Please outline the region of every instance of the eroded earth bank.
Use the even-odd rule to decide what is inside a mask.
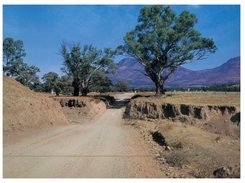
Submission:
[[[175,177],[217,177],[221,178],[228,177],[240,177],[240,100],[239,93],[181,93],[159,98],[160,97],[146,96],[147,97],[135,96],[127,106],[125,113],[126,123],[138,130],[151,148],[151,152],[155,153],[155,157],[161,165],[161,168],[166,176]]]

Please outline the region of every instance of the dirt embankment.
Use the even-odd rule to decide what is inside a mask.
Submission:
[[[239,114],[240,113],[239,109],[235,106],[221,105],[201,105],[181,104],[161,103],[136,100],[131,100],[125,111],[126,116],[127,116],[134,119],[147,119],[145,118],[154,119],[172,119],[177,118],[183,120],[186,118],[184,117],[190,117],[196,119],[202,120],[206,120],[210,121],[212,118],[220,116],[230,116],[230,120],[231,120],[238,123],[240,122],[238,113]]]
[[[97,96],[95,97],[55,97],[53,98],[54,100],[59,102],[67,119],[72,123],[79,123],[87,121],[96,120],[94,119],[104,113],[109,106],[113,103],[114,99],[113,97],[107,96]]]
[[[115,100],[114,97],[107,95],[99,95],[87,97],[54,97],[48,94],[43,93],[39,93],[32,91],[18,82],[11,78],[3,77],[3,96],[4,100],[3,101],[4,131],[18,131],[32,128],[34,129],[58,125],[73,123],[77,123],[94,120],[97,117],[104,113],[106,109],[110,107]]]
[[[176,93],[170,96],[158,97],[149,96],[143,97],[139,95],[134,97],[130,101],[127,107],[124,115],[126,124],[130,125],[140,132],[145,140],[150,146],[151,151],[161,166],[161,169],[167,177],[193,177],[212,178],[216,177],[227,178],[240,178],[240,94],[204,93],[186,93],[182,94]]]
[[[47,127],[55,125],[61,125],[68,124],[68,122],[62,111],[62,109],[59,104],[52,99],[34,92],[29,89],[13,79],[4,77],[3,80],[3,131],[11,131],[22,130],[30,128],[40,128]]]
[[[200,126],[204,129],[216,133],[224,133],[236,137],[240,137],[240,110],[239,106],[224,104],[220,105],[211,104],[213,105],[205,104],[186,104],[170,103],[166,103],[163,101],[159,101],[156,97],[154,102],[154,99],[149,100],[145,98],[141,97],[141,98],[132,99],[128,105],[125,112],[125,118],[146,120],[153,119],[169,119],[173,121],[180,121],[188,124],[192,124]]]

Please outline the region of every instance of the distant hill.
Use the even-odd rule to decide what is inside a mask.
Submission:
[[[238,57],[232,58],[220,66],[212,69],[207,69],[203,70],[195,71],[190,70],[183,67],[178,67],[173,75],[166,81],[165,86],[170,87],[187,87],[204,86],[208,86],[216,84],[227,84],[240,83],[240,56]],[[118,69],[115,74],[108,74],[108,77],[114,82],[121,80],[127,80],[130,86],[137,88],[144,87],[151,87],[155,85],[148,77],[144,75],[144,67],[140,64],[133,58],[125,58],[120,61],[117,65]]]

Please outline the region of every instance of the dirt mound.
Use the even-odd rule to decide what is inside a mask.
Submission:
[[[59,102],[62,108],[65,115],[70,122],[77,123],[88,121],[94,119],[102,114],[106,111],[108,105],[110,105],[110,101],[109,103],[105,98],[101,97],[96,98],[86,97],[53,97],[54,100]]]
[[[29,128],[38,128],[51,126],[56,125],[69,124],[63,113],[62,109],[58,103],[53,100],[49,98],[34,92],[29,89],[13,79],[4,77],[3,80],[3,130],[8,131],[23,130]]]

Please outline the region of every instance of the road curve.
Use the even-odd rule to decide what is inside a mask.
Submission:
[[[162,177],[161,172],[149,152],[148,148],[135,130],[128,126],[123,125],[122,115],[125,107],[119,105],[107,110],[104,114],[95,121],[81,124],[76,124],[65,126],[51,128],[20,136],[12,137],[12,140],[8,140],[4,141],[3,164],[3,176],[6,178],[69,178],[130,178],[140,177],[144,178],[151,177]],[[117,100],[124,100],[131,95],[119,95]]]

